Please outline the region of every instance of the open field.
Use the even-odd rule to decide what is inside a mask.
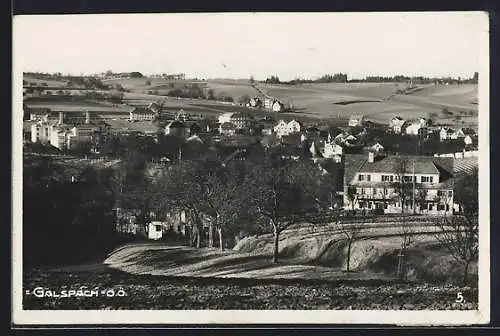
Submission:
[[[278,98],[295,109],[294,113],[280,114],[285,118],[295,118],[305,120],[324,119],[345,121],[352,115],[364,115],[367,119],[386,124],[394,115],[409,119],[428,116],[430,112],[438,115],[436,122],[452,126],[476,128],[478,120],[477,85],[472,84],[452,85],[424,85],[418,90],[406,95],[396,95],[396,90],[405,88],[407,84],[401,83],[312,83],[292,86],[288,85],[280,85],[258,84],[258,88],[271,96]],[[195,83],[204,89],[212,88],[216,95],[222,94],[231,96],[236,100],[243,95],[254,96],[259,92],[245,80],[218,79],[203,81],[185,81],[141,78],[104,80],[108,83],[119,83],[129,90],[124,97],[126,103],[135,106],[144,106],[153,101],[165,100],[165,108],[176,110],[182,109],[187,110],[200,108],[200,112],[209,115],[215,115],[225,112],[246,112],[260,116],[276,114],[270,112],[244,108],[240,106],[198,99],[181,99],[143,93],[150,90],[158,90],[159,94],[166,94],[170,88]],[[454,114],[446,117],[441,112],[445,108]],[[145,85],[148,80],[152,85]],[[474,115],[468,115],[471,110]],[[460,120],[455,119],[458,115]]]
[[[29,100],[25,102],[28,107],[39,108],[48,108],[55,112],[83,112],[87,111],[92,112],[108,112],[127,113],[133,109],[131,107],[117,104],[105,104],[92,101],[76,101],[67,99],[69,100],[55,100],[51,101],[41,100]]]
[[[41,83],[46,83],[48,87],[66,87],[67,83],[67,81],[47,80],[34,78],[30,76],[23,76],[23,80],[25,80],[29,83],[34,83],[35,86],[40,86],[43,84]]]
[[[470,84],[456,85],[425,85],[419,90],[407,95],[396,95],[396,90],[405,88],[407,84],[399,83],[313,83],[293,86],[287,85],[280,85],[258,84],[259,88],[267,94],[282,100],[285,104],[293,106],[296,111],[291,116],[304,116],[308,118],[325,119],[347,119],[354,114],[362,114],[374,121],[387,123],[390,118],[399,115],[404,118],[416,118],[434,112],[440,116],[438,122],[474,127],[477,123],[477,106],[474,102],[477,98],[477,85]],[[212,88],[216,94],[222,94],[231,95],[236,99],[245,94],[251,97],[259,93],[244,80],[209,80],[198,82],[201,87]],[[473,110],[476,114],[471,118],[463,118],[464,122],[457,122],[448,117],[442,116],[440,112],[445,107],[454,113]],[[137,94],[143,93],[144,86],[137,86],[131,90]],[[151,88],[166,86],[167,81],[163,80],[163,84],[152,82]],[[149,99],[158,99],[159,97],[145,94],[142,98]],[[339,105],[344,102],[350,102],[350,104]],[[175,81],[177,85],[183,81]]]

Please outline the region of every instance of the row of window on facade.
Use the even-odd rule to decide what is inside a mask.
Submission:
[[[381,177],[381,181],[384,182],[392,182],[396,181],[397,182],[401,180],[401,176],[397,175],[382,175]],[[413,182],[413,179],[415,179],[415,182],[418,182],[418,176],[404,175],[403,178],[403,182]],[[364,181],[371,182],[371,175],[369,174],[363,175],[365,174],[359,174],[358,177],[358,181]],[[433,183],[434,181],[434,177],[432,176],[421,176],[421,183]]]
[[[362,195],[371,195],[374,191],[376,195],[377,194],[380,194],[387,195],[390,193],[390,189],[386,188],[379,189],[365,188],[356,188],[356,193]],[[437,196],[440,197],[452,197],[454,193],[450,190],[438,190],[437,192]]]
[[[358,209],[381,209],[388,210],[389,202],[380,202],[364,201],[360,200],[358,203]],[[435,210],[440,211],[450,211],[450,207],[449,204],[434,203],[428,202],[429,203],[416,204],[420,210],[427,210],[431,211]],[[412,200],[407,200],[405,203],[406,207],[413,209],[414,204]],[[401,202],[395,202],[394,205],[396,207],[401,207]]]

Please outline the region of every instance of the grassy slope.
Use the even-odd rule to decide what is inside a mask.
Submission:
[[[249,237],[240,241],[233,251],[221,251],[214,249],[203,249],[199,250],[186,247],[174,247],[161,244],[141,244],[123,247],[109,256],[105,263],[113,268],[136,274],[147,274],[169,276],[222,277],[281,279],[294,278],[332,280],[341,278],[360,279],[393,279],[396,259],[400,243],[399,230],[397,225],[375,224],[368,224],[362,239],[354,244],[351,265],[355,272],[347,274],[342,271],[345,267],[346,257],[346,246],[341,234],[334,228],[328,226],[312,229],[297,229],[284,232],[281,237],[280,252],[282,263],[276,264],[271,263],[272,247],[272,235],[263,235],[259,237]],[[416,239],[411,251],[409,275],[411,279],[425,281],[452,281],[460,278],[460,267],[439,247],[432,233],[433,228],[415,223]]]

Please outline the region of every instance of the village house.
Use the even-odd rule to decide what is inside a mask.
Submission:
[[[364,116],[360,115],[354,115],[349,118],[348,125],[350,127],[356,127],[363,126],[364,120]]]
[[[375,153],[380,153],[384,150],[384,146],[378,142],[376,141],[369,143],[368,146],[367,145],[369,151],[371,151]]]
[[[154,113],[158,115],[161,111],[161,105],[156,102],[152,102],[148,105],[148,109]]]
[[[261,127],[261,131],[262,135],[270,135],[273,133],[274,129],[274,121],[265,120],[261,120],[260,123]]]
[[[255,108],[263,107],[262,106],[262,101],[257,97],[253,97],[255,98],[251,98],[249,102],[249,106]]]
[[[221,125],[222,124],[226,122],[231,122],[231,117],[236,113],[230,112],[226,113],[224,113],[220,115],[219,114],[218,121]]]
[[[156,113],[148,109],[142,108],[135,108],[134,110],[129,112],[129,121],[133,122],[138,121],[152,121],[156,118]]]
[[[264,108],[268,109],[272,109],[272,107],[274,100],[272,98],[266,97],[264,100]]]
[[[148,239],[153,240],[159,240],[163,238],[164,224],[164,222],[160,221],[150,221],[152,222],[148,223],[147,229]]]
[[[277,125],[273,128],[274,132],[278,137],[279,138],[283,136],[286,136],[294,133],[298,133],[300,132],[302,127],[300,123],[298,121],[294,120],[293,120],[289,122],[288,123],[283,120],[280,120]]]
[[[235,125],[237,130],[241,130],[246,129],[250,126],[252,118],[249,115],[241,113],[235,113],[230,117],[230,122],[234,124]]]
[[[187,114],[186,113],[183,109],[180,109],[178,113],[176,115],[175,120],[182,121],[180,122],[185,122],[189,119]]]
[[[457,139],[460,138],[464,138],[467,136],[468,136],[472,137],[476,135],[475,131],[471,128],[459,128],[461,129],[457,130],[456,135]]]
[[[289,134],[289,132],[288,123],[283,120],[280,120],[276,126],[274,126],[273,130],[277,137],[281,137]]]
[[[342,160],[343,151],[343,147],[335,143],[332,138],[330,134],[329,134],[327,140],[324,145],[323,152],[323,157],[332,159],[336,162],[341,162]]]
[[[466,135],[463,139],[466,147],[469,147],[473,145],[477,144],[477,136],[472,135]]]
[[[49,108],[38,108],[30,107],[29,110],[30,111],[30,115],[29,120],[34,121],[48,121],[51,111]]]
[[[405,133],[408,135],[418,136],[422,137],[426,137],[428,134],[428,130],[426,126],[422,125],[422,121],[418,121],[412,123],[405,128]]]
[[[405,125],[406,127],[406,120],[398,116],[397,116],[393,118],[392,118],[389,123],[389,127],[393,133],[394,132],[396,134],[401,134],[404,130]]]
[[[345,154],[344,187],[344,209],[360,209],[373,210],[377,209],[385,213],[401,213],[404,206],[405,213],[445,214],[453,212],[453,187],[454,183],[453,168],[454,163],[452,158],[443,158],[423,156],[380,156],[371,152],[366,155],[354,154]],[[405,203],[403,205],[397,185],[405,185]]]
[[[271,108],[273,112],[281,112],[284,108],[284,104],[277,100],[276,100],[272,103],[272,107]]]
[[[341,145],[349,145],[354,144],[358,140],[355,136],[351,134],[346,132],[342,132],[335,137],[334,140],[335,143]]]
[[[180,121],[176,120],[171,122],[165,127],[165,135],[175,136],[183,138],[187,137],[189,134],[189,129],[186,125],[186,124]]]
[[[439,132],[439,137],[441,141],[457,139],[457,132],[451,128],[445,127],[441,127],[440,131]]]
[[[230,136],[235,135],[236,131],[237,128],[235,124],[231,122],[225,122],[219,125],[219,133],[222,135]]]

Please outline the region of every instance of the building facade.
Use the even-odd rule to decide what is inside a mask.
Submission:
[[[399,117],[395,117],[390,120],[389,125],[390,130],[396,134],[401,134],[404,130],[404,126],[406,125],[406,121],[402,118],[398,116]]]
[[[367,155],[351,154],[345,155],[344,198],[344,208],[351,210],[363,209],[368,210],[378,210],[384,213],[404,213],[431,214],[445,214],[453,212],[453,188],[454,184],[453,169],[453,159],[422,156],[403,157],[399,156],[378,156],[373,153]]]
[[[137,108],[135,109],[129,113],[129,121],[133,122],[136,121],[152,121],[156,118],[156,113],[148,109]]]

